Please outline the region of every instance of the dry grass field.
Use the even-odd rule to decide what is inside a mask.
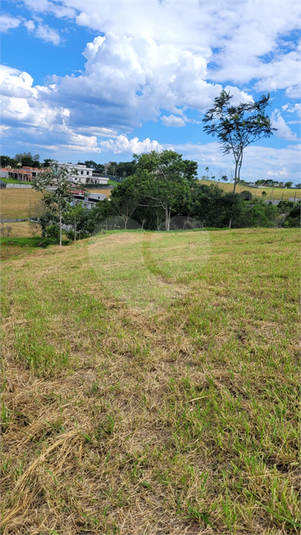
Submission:
[[[108,197],[110,196],[112,191],[111,189],[106,189],[108,188],[102,189],[97,188],[95,189],[89,189],[89,192],[94,193],[99,193],[104,194]]]
[[[251,192],[254,198],[268,200],[274,199],[275,200],[286,200],[292,198],[296,198],[297,201],[301,199],[301,189],[272,188],[266,187],[254,188],[246,187],[248,186],[237,185],[236,189],[236,193],[240,193],[247,190]],[[214,184],[218,186],[222,189],[227,192],[233,192],[233,183],[224,183],[215,181],[205,180],[201,180],[201,183],[208,185]],[[264,198],[262,195],[263,190],[266,192],[266,196]]]
[[[1,219],[25,218],[38,216],[40,214],[43,207],[42,198],[41,194],[32,189],[1,189],[0,196]]]
[[[24,221],[22,222],[13,222],[1,223],[0,227],[1,237],[9,237],[13,238],[17,237],[19,238],[28,237],[41,236],[41,227],[36,223],[28,221]]]
[[[297,345],[299,290],[299,232],[295,229],[245,229],[207,232],[110,232],[64,247],[53,247],[3,262],[2,273],[2,465],[2,535],[71,535],[84,534],[155,535],[238,534],[283,535],[300,532],[299,411],[299,349]]]

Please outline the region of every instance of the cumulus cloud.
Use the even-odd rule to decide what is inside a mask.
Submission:
[[[163,148],[156,140],[151,140],[147,138],[140,142],[137,136],[129,140],[126,135],[119,135],[114,139],[110,139],[99,143],[100,147],[105,151],[109,151],[115,154],[122,154],[126,155],[139,154],[152,151],[160,152]]]
[[[0,16],[0,32],[5,33],[7,33],[10,29],[14,29],[18,27],[21,23],[21,22],[20,18],[14,17],[8,14],[4,14]]]
[[[181,117],[173,115],[169,115],[168,117],[166,116],[162,116],[161,120],[165,126],[182,127],[186,125],[185,120]]]
[[[48,128],[52,146],[57,146],[54,133],[64,146],[89,146],[91,151],[110,150],[116,154],[145,151],[158,146],[156,141],[128,137],[131,130],[150,120],[161,121],[164,125],[181,127],[190,122],[188,108],[203,113],[225,86],[233,95],[233,104],[251,99],[252,88],[261,91],[285,90],[289,98],[296,98],[300,81],[299,74],[301,48],[292,32],[299,28],[301,20],[301,5],[294,0],[287,0],[283,10],[283,0],[273,0],[273,10],[270,0],[261,0],[259,9],[257,0],[225,1],[206,2],[202,0],[186,0],[183,10],[183,0],[141,2],[137,0],[111,0],[107,3],[96,0],[23,0],[23,4],[33,12],[32,20],[15,19],[14,24],[24,24],[32,35],[55,45],[61,44],[61,37],[57,30],[46,25],[40,17],[44,14],[71,20],[78,25],[100,33],[84,50],[85,68],[79,75],[55,77],[44,86],[35,85],[30,74],[17,71],[6,71],[0,87],[2,95],[5,124],[30,129],[32,138],[42,139]],[[282,138],[290,141],[296,138],[278,110],[273,119]]]
[[[50,106],[40,98],[41,91],[45,93],[45,88],[41,88],[33,85],[33,79],[28,73],[4,66],[0,66],[0,91],[2,110],[2,121],[9,126],[13,125],[22,127],[26,129],[28,126],[49,128],[54,124],[64,123],[68,117],[69,111],[66,107],[58,106],[56,107]]]
[[[300,48],[292,43],[291,50],[283,49],[283,37],[295,30],[299,30],[301,19],[301,8],[299,3],[294,0],[286,0],[286,6],[283,10],[283,0],[273,0],[273,10],[270,0],[260,0],[260,10],[256,0],[242,0],[238,3],[219,0],[209,2],[186,0],[184,10],[182,0],[171,0],[167,2],[152,0],[145,2],[122,0],[110,0],[110,2],[99,2],[99,0],[63,0],[59,3],[46,0],[24,0],[25,5],[33,10],[46,13],[52,12],[58,16],[66,16],[73,17],[77,24],[105,34],[111,32],[117,35],[125,34],[136,39],[149,38],[162,45],[167,44],[186,50],[200,52],[206,61],[210,61],[210,78],[214,81],[225,82],[231,80],[233,84],[246,83],[253,79],[259,79],[258,90],[263,91],[285,88],[289,85],[293,88],[300,82],[298,64],[300,60]]]
[[[183,114],[184,109],[191,108],[204,112],[223,88],[220,84],[211,84],[206,81],[206,60],[201,49],[185,50],[166,44],[161,44],[150,38],[134,38],[130,36],[107,33],[106,35],[97,37],[87,45],[83,53],[86,59],[85,72],[79,76],[67,76],[55,79],[55,88],[47,98],[57,102],[70,102],[70,121],[77,125],[82,125],[85,121],[86,125],[98,124],[128,131],[132,128],[140,126],[143,121],[159,119],[162,108],[174,116]],[[235,101],[247,100],[253,97],[234,87],[230,88]],[[183,120],[176,120],[165,115],[164,123],[183,125]]]
[[[278,129],[275,133],[278,137],[282,138],[288,141],[297,141],[297,137],[296,133],[293,133],[288,125],[283,118],[280,111],[277,109],[275,109],[272,114],[271,117],[271,123],[272,127]]]

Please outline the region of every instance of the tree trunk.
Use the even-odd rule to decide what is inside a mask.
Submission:
[[[171,216],[170,211],[167,207],[165,210],[165,227],[166,231],[170,231],[170,222]]]
[[[235,171],[234,180],[233,193],[235,193],[237,182],[238,184],[238,160],[236,160],[235,163]]]
[[[231,229],[232,221],[232,215],[230,218],[229,225],[229,229]]]
[[[242,163],[243,153],[241,150],[241,153],[239,155],[235,157],[235,173],[234,182],[233,193],[235,193],[236,189],[236,185],[239,183],[240,179],[240,174]]]
[[[77,227],[77,223],[75,219],[74,224],[74,242],[76,242],[76,237]]]

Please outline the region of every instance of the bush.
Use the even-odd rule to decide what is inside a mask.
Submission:
[[[243,200],[248,201],[252,200],[253,196],[251,192],[247,190],[245,190],[240,193],[240,196]]]
[[[57,225],[53,224],[54,225],[47,226],[45,229],[45,235],[44,233],[45,238],[44,243],[48,245],[55,245],[59,244],[60,233],[59,228]]]

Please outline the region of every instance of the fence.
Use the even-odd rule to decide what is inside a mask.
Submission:
[[[6,188],[11,188],[20,189],[18,188],[25,189],[31,189],[32,187],[31,185],[25,184],[21,184],[7,183],[6,186]]]

